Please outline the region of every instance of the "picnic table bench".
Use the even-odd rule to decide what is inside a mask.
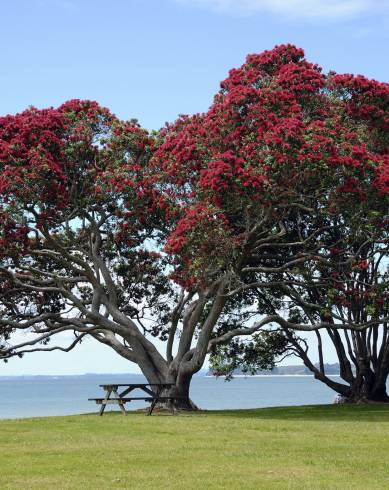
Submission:
[[[89,398],[88,401],[94,401],[101,406],[99,413],[102,417],[107,404],[114,404],[119,405],[120,409],[124,415],[126,415],[126,411],[124,407],[125,403],[137,400],[143,400],[151,403],[148,415],[151,415],[157,402],[161,402],[166,401],[170,402],[170,408],[173,415],[176,412],[173,404],[174,401],[183,397],[177,396],[162,396],[161,393],[175,384],[173,383],[126,383],[122,384],[105,384],[99,385],[105,392],[105,396],[98,398]],[[139,390],[143,392],[138,396],[126,396],[135,390]],[[119,387],[124,389],[119,393]]]

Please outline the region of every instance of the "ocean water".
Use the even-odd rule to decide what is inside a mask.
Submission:
[[[98,384],[121,383],[138,383],[147,382],[139,375],[112,375],[99,375],[44,377],[30,377],[0,378],[0,418],[13,418],[64,415],[97,412],[99,407],[92,401],[88,401],[89,397],[100,397],[104,394]],[[331,403],[334,399],[335,393],[323,384],[310,376],[284,376],[235,377],[232,381],[227,382],[222,378],[199,376],[193,378],[191,390],[191,398],[201,409],[231,409],[294,405],[321,404]],[[126,409],[133,410],[146,406],[145,402],[139,401],[126,404]],[[106,411],[119,409],[115,406],[107,406]]]

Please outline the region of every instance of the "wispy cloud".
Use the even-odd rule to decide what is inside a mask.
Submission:
[[[385,2],[381,0],[175,0],[177,3],[207,7],[220,11],[242,13],[251,13],[260,11],[273,13],[284,17],[329,19],[345,19],[359,15],[379,9]]]

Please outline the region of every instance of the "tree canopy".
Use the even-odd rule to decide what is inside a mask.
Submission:
[[[243,335],[251,335],[267,325],[276,325],[291,343],[296,342],[293,331],[326,329],[364,331],[388,322],[388,287],[387,272],[389,161],[387,141],[389,85],[353,75],[323,74],[321,68],[307,61],[302,50],[287,44],[249,57],[241,68],[231,70],[207,113],[182,117],[151,136],[134,121],[123,122],[92,101],[70,101],[55,109],[29,109],[20,114],[0,118],[0,241],[2,245],[0,275],[1,326],[6,329],[30,329],[36,334],[34,344],[64,330],[73,330],[79,340],[87,333],[139,365],[149,381],[175,381],[178,391],[188,396],[190,379],[203,364],[207,354]],[[159,352],[152,341],[153,334],[166,341],[166,357]],[[3,356],[14,355],[26,345],[3,347]]]

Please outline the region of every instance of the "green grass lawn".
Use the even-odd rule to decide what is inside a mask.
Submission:
[[[389,406],[338,406],[334,405],[211,412],[175,416],[158,414],[148,417],[141,413],[130,413],[127,417],[114,413],[102,416],[88,415],[11,420],[0,421],[0,489],[7,489],[158,489],[364,489],[389,489]]]

